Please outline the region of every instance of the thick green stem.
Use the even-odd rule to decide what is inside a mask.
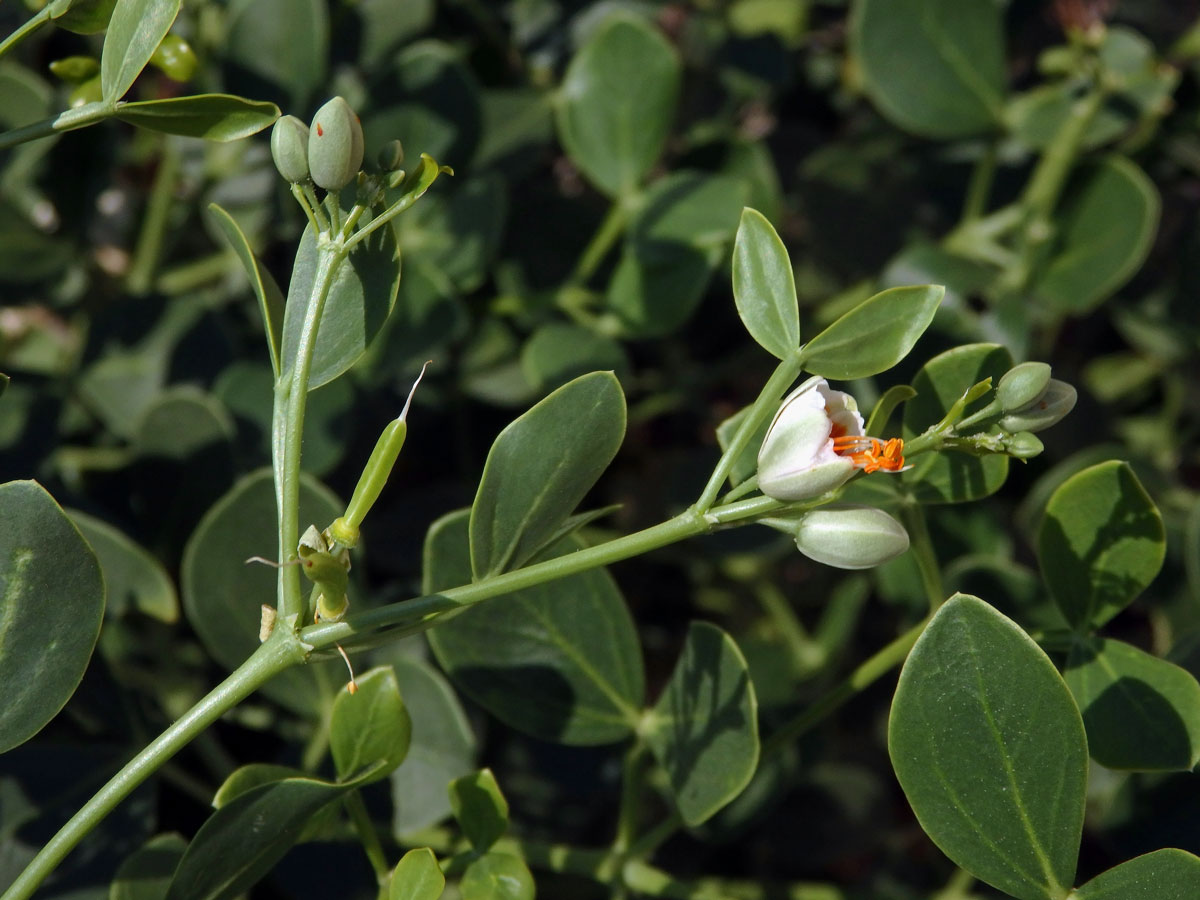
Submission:
[[[581,255],[575,268],[565,286],[572,287],[586,283],[623,233],[627,222],[626,202],[619,200],[613,204]]]
[[[353,790],[344,796],[344,804],[350,816],[379,884],[385,883],[391,871],[382,845],[377,834],[369,813],[358,790]]]
[[[341,246],[326,244],[323,248],[318,236],[318,263],[313,288],[294,359],[284,362],[291,365],[277,384],[273,427],[275,466],[280,537],[279,552],[280,571],[279,615],[283,618],[304,613],[305,605],[298,568],[285,564],[296,558],[299,538],[299,482],[304,418],[312,363],[320,322],[336,269],[346,254]]]
[[[304,660],[304,647],[285,629],[276,629],[276,637],[265,643],[244,663],[127,764],[82,807],[39,852],[3,895],[0,900],[26,900],[76,845],[84,837],[133,790],[197,735],[277,673]]]
[[[2,57],[9,51],[23,40],[31,35],[44,25],[51,21],[51,15],[54,10],[53,6],[48,4],[32,16],[2,41],[0,41],[0,57]]]
[[[161,140],[163,150],[152,187],[130,267],[126,279],[126,285],[130,293],[136,296],[142,296],[150,290],[160,259],[175,187],[181,164],[181,155],[175,142],[168,137]]]
[[[941,576],[941,572],[927,524],[923,508],[917,504],[907,504],[900,509],[901,517],[910,537],[910,546],[919,570],[922,583],[925,590],[931,613],[936,611],[944,602],[946,598]]]
[[[5,149],[26,142],[95,124],[112,116],[115,112],[116,103],[95,102],[61,112],[56,116],[0,133],[0,149]]]

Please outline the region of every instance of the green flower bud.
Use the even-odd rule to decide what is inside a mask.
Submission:
[[[187,41],[177,35],[168,33],[162,40],[150,59],[150,63],[158,68],[172,80],[178,82],[185,82],[191,79],[198,65],[197,57]]]
[[[271,135],[271,150],[273,159],[278,171],[288,182],[294,184],[307,181],[309,177],[308,156],[309,128],[297,117],[289,115],[279,118],[274,124]]]
[[[1007,436],[1004,443],[1006,453],[1013,458],[1025,460],[1039,455],[1044,449],[1042,442],[1033,434],[1027,431],[1021,431]]]
[[[997,388],[996,395],[1003,411],[1010,412],[1023,408],[1039,398],[1046,389],[1051,377],[1051,368],[1048,364],[1040,362],[1024,362],[1011,369],[1001,378]]]
[[[901,524],[886,512],[876,508],[860,506],[818,508],[807,513],[796,522],[794,536],[797,547],[801,553],[817,562],[841,569],[863,569],[878,566],[904,553],[909,547],[909,536]]]
[[[377,159],[380,170],[387,172],[397,171],[401,166],[404,159],[404,150],[400,140],[393,140],[386,143],[379,152]]]
[[[347,102],[340,96],[332,99],[319,109],[312,121],[308,141],[308,167],[314,183],[327,190],[339,190],[354,180],[362,166],[364,151],[363,132],[358,118]]]
[[[1072,410],[1078,397],[1075,388],[1069,384],[1052,378],[1042,394],[1034,401],[1023,408],[1012,411],[1001,418],[998,423],[1003,430],[1011,433],[1022,432],[1035,432],[1043,430],[1058,422]]]
[[[80,84],[97,75],[100,69],[99,61],[95,57],[84,55],[76,55],[53,61],[49,65],[50,72],[62,80],[74,84]]]

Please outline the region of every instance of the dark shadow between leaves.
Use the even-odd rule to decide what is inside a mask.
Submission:
[[[555,668],[541,665],[497,666],[479,665],[455,667],[450,673],[457,686],[470,697],[507,724],[520,731],[545,740],[562,741],[578,712],[576,691]]]
[[[1136,678],[1122,677],[1109,686],[1082,711],[1091,756],[1100,764],[1110,768],[1125,770],[1184,770],[1190,767],[1193,749],[1187,727],[1175,708],[1153,685]]]

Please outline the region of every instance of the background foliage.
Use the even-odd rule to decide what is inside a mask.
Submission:
[[[171,30],[191,44],[197,66],[178,83],[168,63],[140,75],[128,101],[225,90],[304,118],[335,93],[361,113],[369,158],[391,137],[456,169],[395,225],[404,269],[393,313],[351,374],[312,393],[303,451],[315,520],[338,512],[382,426],[396,415],[423,360],[434,360],[411,413],[407,448],[364,533],[365,561],[350,574],[358,609],[505,568],[540,544],[423,565],[426,542],[459,538],[492,440],[518,412],[584,372],[614,370],[628,402],[624,443],[584,506],[619,508],[584,532],[591,541],[659,522],[688,503],[718,455],[716,427],[756,395],[773,361],[747,338],[729,289],[741,208],[756,207],[783,237],[793,268],[756,277],[795,282],[806,339],[878,289],[931,281],[948,287],[932,327],[895,371],[851,382],[864,410],[893,383],[928,387],[904,415],[916,431],[947,407],[933,385],[1007,370],[1012,357],[1045,359],[1081,392],[1068,426],[1045,433],[1046,453],[1023,466],[996,457],[918,473],[930,503],[992,494],[980,503],[934,505],[928,519],[947,591],[977,594],[1032,632],[1051,635],[1064,624],[1104,632],[1055,656],[1075,697],[1101,697],[1114,666],[1133,677],[1158,656],[1200,676],[1200,403],[1197,399],[1200,165],[1200,12],[1190,3],[743,0],[687,3],[430,0],[188,0]],[[0,758],[0,884],[5,884],[84,796],[249,652],[270,571],[240,566],[246,555],[276,556],[268,464],[272,374],[255,297],[209,203],[220,203],[282,286],[305,223],[272,165],[265,135],[223,144],[159,133],[128,106],[125,116],[0,153],[0,370],[13,378],[0,399],[0,478],[37,478],[68,511],[98,555],[109,588],[99,645],[80,688],[44,732]],[[769,529],[743,529],[686,543],[585,577],[578,586],[613,647],[603,691],[568,709],[488,701],[498,660],[481,655],[506,622],[464,618],[419,639],[372,650],[371,663],[392,666],[413,722],[409,758],[374,795],[372,815],[408,846],[437,845],[453,801],[440,786],[487,764],[507,797],[511,833],[528,840],[602,845],[612,830],[629,709],[670,706],[676,669],[697,653],[749,668],[764,737],[821,698],[861,660],[922,619],[926,593],[910,556],[863,575],[821,568]],[[888,677],[763,762],[749,790],[715,817],[663,844],[655,861],[683,880],[719,874],[728,896],[868,897],[1005,896],[984,885],[956,887],[955,870],[919,829],[889,763],[885,730],[895,682]],[[229,772],[251,760],[305,769],[322,759],[343,673],[315,665],[287,672],[168,765],[70,858],[46,896],[107,896],[115,868],[152,835],[197,833]],[[1091,706],[1092,766],[1076,884],[1151,849],[1200,846],[1194,721],[1175,731],[1150,763],[1116,733],[1096,747],[1108,716]],[[0,124],[12,128],[63,110],[88,82],[57,76],[67,58],[98,53],[103,38],[49,26],[0,61]],[[267,876],[262,896],[374,896],[367,861],[332,820]],[[1053,563],[1073,547],[1103,545],[1076,510],[1088,502],[1141,524],[1152,552],[1114,540],[1084,577]],[[920,646],[927,659],[954,628],[1017,640],[961,603]],[[273,787],[301,812],[341,789],[288,778]],[[540,896],[586,897],[590,882],[538,871]],[[0,7],[0,33],[9,34],[29,13],[14,1]],[[713,799],[679,805],[686,823],[707,820]],[[533,664],[511,677],[546,689],[546,672]],[[1054,152],[1063,156],[1058,178],[1030,176]],[[669,734],[647,736],[669,776]],[[100,90],[119,94],[122,72],[103,69]],[[1055,867],[1069,869],[1075,847],[1058,839]],[[962,342],[1006,345],[937,357]],[[1189,680],[1161,688],[1196,703]],[[482,853],[499,835],[466,835]],[[893,748],[928,736],[892,732]],[[156,838],[173,861],[183,845]],[[916,676],[896,702],[920,695]],[[25,627],[58,633],[52,618]]]

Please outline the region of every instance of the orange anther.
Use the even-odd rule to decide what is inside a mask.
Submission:
[[[898,473],[904,466],[903,439],[893,438],[886,441],[867,436],[839,435],[833,438],[833,449],[840,455],[846,456],[865,472],[870,473],[881,470]]]

